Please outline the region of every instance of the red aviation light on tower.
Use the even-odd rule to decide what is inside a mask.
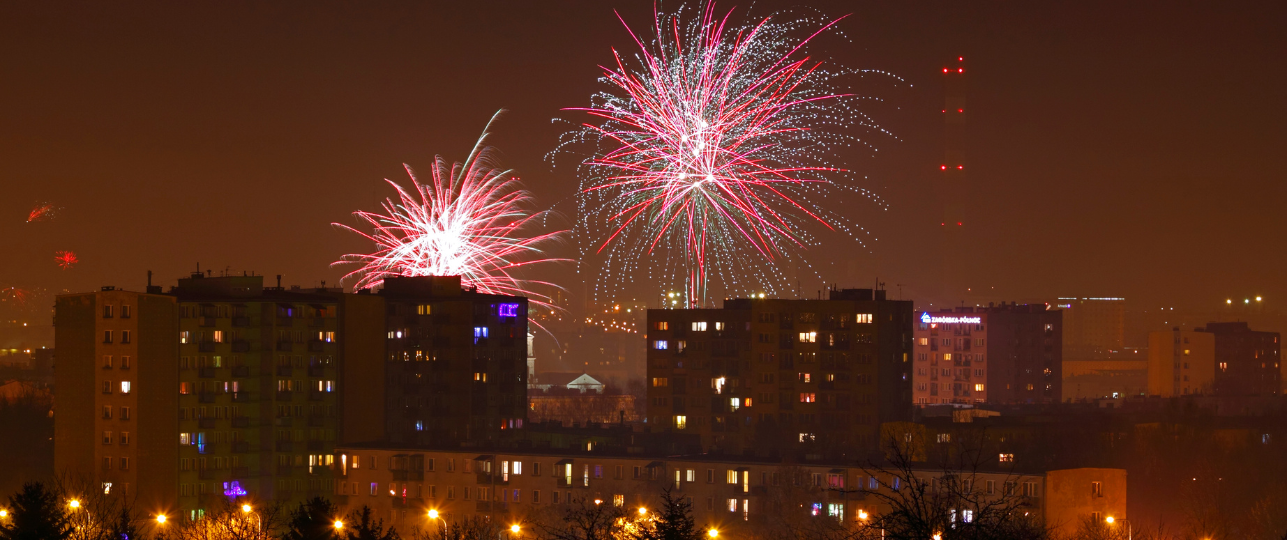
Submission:
[[[958,57],[958,61],[963,61],[963,57]]]
[[[958,170],[962,170],[963,169],[963,165],[958,165]]]
[[[958,73],[962,73],[964,72],[963,68],[958,68]]]
[[[946,170],[947,168],[947,166],[945,165],[941,165],[941,170]]]
[[[943,67],[943,72],[946,73],[950,72],[949,71],[949,69],[945,67],[944,69]]]

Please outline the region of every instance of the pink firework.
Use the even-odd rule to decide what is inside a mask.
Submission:
[[[807,43],[839,22],[825,19],[762,20],[751,25],[733,26],[730,13],[718,18],[712,4],[705,4],[698,17],[684,22],[679,14],[656,14],[653,40],[647,45],[632,32],[641,51],[631,63],[614,51],[616,65],[605,68],[601,80],[611,88],[594,96],[591,107],[581,109],[597,119],[564,137],[563,143],[594,141],[597,151],[582,164],[581,224],[597,255],[629,268],[662,252],[649,268],[650,275],[683,280],[687,305],[698,306],[704,298],[710,269],[715,268],[727,289],[769,287],[784,279],[771,261],[818,242],[806,229],[812,225],[835,231],[838,218],[823,205],[839,203],[827,191],[839,189],[825,174],[844,171],[828,164],[832,147],[867,143],[840,130],[876,129],[849,105],[851,95],[833,92],[828,84],[836,75],[802,53]],[[748,283],[738,284],[739,275],[748,275]]]
[[[65,270],[71,269],[75,265],[79,263],[79,260],[73,251],[58,251],[55,256],[55,260],[60,267]]]
[[[28,223],[53,219],[56,209],[53,205],[46,203],[39,203],[29,212]]]
[[[357,264],[361,266],[343,277],[359,289],[381,284],[385,278],[393,276],[461,276],[464,285],[475,287],[482,293],[527,296],[534,304],[548,306],[549,296],[532,291],[533,286],[550,287],[550,283],[520,279],[513,274],[521,267],[556,260],[542,257],[541,245],[557,239],[561,232],[532,235],[525,234],[542,214],[531,212],[532,198],[510,171],[493,166],[492,149],[483,145],[488,134],[486,127],[466,161],[452,164],[438,156],[431,170],[432,181],[422,184],[412,169],[404,164],[412,183],[410,190],[386,179],[398,192],[398,200],[388,199],[382,204],[383,212],[358,211],[353,215],[373,227],[369,233],[341,224],[333,224],[354,232],[373,242],[377,249],[371,254],[348,254],[334,264]]]

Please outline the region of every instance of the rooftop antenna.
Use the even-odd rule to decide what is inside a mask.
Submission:
[[[280,289],[281,287],[281,283],[282,275],[278,274],[279,275],[276,275],[277,288]]]
[[[152,285],[152,277],[153,273],[150,269],[147,272],[147,286],[149,290]]]

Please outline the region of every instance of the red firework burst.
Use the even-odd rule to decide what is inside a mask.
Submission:
[[[75,265],[79,263],[79,260],[73,251],[58,251],[56,253],[55,260],[60,267],[65,270],[71,269]]]
[[[32,222],[49,220],[53,218],[55,213],[56,209],[53,205],[46,203],[39,203],[29,212],[28,223]]]

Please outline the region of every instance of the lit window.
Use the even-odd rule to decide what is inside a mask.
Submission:
[[[518,315],[520,305],[516,303],[507,303],[503,304],[498,304],[497,311],[498,317],[517,317]]]
[[[918,339],[920,340],[918,341],[919,345],[924,346],[928,346],[928,338],[923,337]]]
[[[869,324],[873,322],[873,314],[856,314],[856,323],[863,324]]]
[[[983,392],[986,386],[982,383],[976,383],[974,386],[974,390],[977,392]]]
[[[733,411],[737,411],[741,405],[740,398],[733,397],[735,398],[730,398],[730,409]]]
[[[661,330],[663,331],[668,330],[668,321],[659,321],[653,324],[656,330]]]
[[[807,441],[811,441],[815,440],[815,435],[812,433],[798,433],[798,440],[802,443]]]
[[[687,423],[686,416],[680,415],[676,415],[674,419],[676,429],[686,429]]]
[[[213,333],[213,342],[218,343],[223,343],[224,339],[224,332],[221,330],[214,330]]]
[[[811,383],[811,373],[799,373],[798,376],[800,382],[805,383]]]
[[[816,401],[816,393],[800,393],[800,403],[812,403]]]
[[[707,322],[703,321],[697,322],[691,322],[691,330],[696,332],[703,331],[707,331]]]
[[[180,331],[179,341],[181,344],[185,344],[190,343],[190,331]]]
[[[653,343],[653,348],[656,350],[668,350],[668,342],[665,340],[655,340]]]
[[[427,315],[431,314],[431,310],[430,305],[426,304],[417,305],[417,315]]]
[[[131,390],[131,381],[121,381],[120,384],[121,393],[125,394],[129,394]]]
[[[717,378],[712,378],[711,382],[711,386],[717,394],[721,394],[726,381],[725,377],[721,377]]]
[[[999,456],[999,462],[1006,463],[1013,462],[1015,456],[1011,453],[1000,453]]]
[[[804,343],[816,343],[817,331],[813,332],[803,332],[799,333],[799,342]]]
[[[950,442],[951,438],[949,433],[938,433],[937,436],[937,443],[945,443]]]
[[[652,386],[657,387],[664,387],[668,386],[668,378],[662,377],[654,377],[652,380]]]
[[[718,331],[722,331],[726,329],[726,323],[722,322],[715,322],[715,330]]]

